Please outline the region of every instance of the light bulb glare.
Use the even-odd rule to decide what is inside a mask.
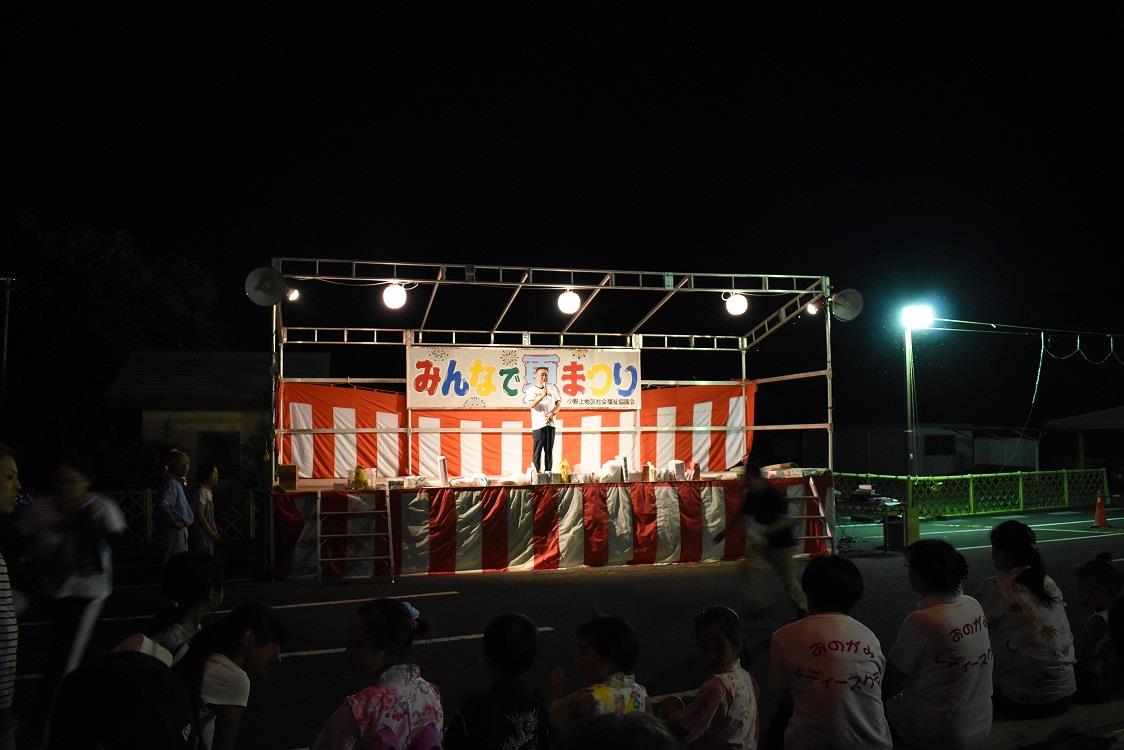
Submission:
[[[575,314],[581,305],[581,299],[573,290],[567,290],[559,295],[557,304],[561,312],[565,314]]]
[[[404,306],[407,296],[406,290],[401,284],[395,283],[391,283],[385,287],[382,293],[383,302],[389,309],[399,309]]]
[[[932,306],[920,304],[922,305],[910,305],[903,308],[901,315],[901,320],[904,327],[910,329],[923,329],[931,327],[935,318]]]
[[[748,308],[748,301],[746,297],[740,294],[732,293],[725,300],[725,305],[728,313],[735,316],[744,314]]]

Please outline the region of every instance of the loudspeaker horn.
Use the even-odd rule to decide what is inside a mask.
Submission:
[[[278,271],[271,267],[261,267],[249,272],[245,282],[245,292],[249,299],[257,305],[266,306],[273,306],[281,302],[285,295],[286,287],[284,278]]]
[[[835,318],[842,322],[849,322],[858,317],[863,308],[864,302],[862,294],[857,289],[845,289],[834,294],[831,299],[831,311]]]

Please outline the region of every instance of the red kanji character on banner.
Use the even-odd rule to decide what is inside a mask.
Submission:
[[[576,361],[572,361],[562,368],[563,374],[561,380],[565,383],[561,390],[566,395],[572,397],[585,392],[585,386],[580,383],[585,380],[584,366]]]
[[[432,396],[434,395],[441,379],[441,372],[439,367],[433,365],[431,361],[427,359],[415,362],[415,367],[423,372],[414,379],[414,387],[417,392],[425,392]]]

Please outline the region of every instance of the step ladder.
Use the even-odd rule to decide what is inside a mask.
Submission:
[[[342,495],[347,498],[347,510],[324,510],[322,491],[316,492],[316,544],[318,561],[317,580],[323,580],[325,565],[339,566],[340,572],[339,579],[388,579],[393,583],[395,566],[393,527],[389,510],[389,492],[384,489],[330,493],[335,497]]]
[[[807,540],[818,540],[827,542],[829,549],[829,554],[836,554],[836,540],[833,527],[826,508],[826,499],[820,496],[814,478],[810,477],[806,480],[811,494],[803,495],[786,495],[786,500],[800,500],[805,502],[805,508],[807,500],[815,500],[817,513],[809,515],[805,514],[789,516],[789,518],[810,521],[818,521],[822,523],[823,533],[817,535],[799,534],[795,535],[798,541],[803,542]]]

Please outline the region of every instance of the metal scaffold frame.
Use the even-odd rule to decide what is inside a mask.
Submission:
[[[826,430],[828,469],[834,469],[834,435],[831,339],[831,288],[828,276],[589,269],[283,257],[272,260],[272,267],[291,282],[322,282],[340,285],[375,287],[396,283],[429,292],[421,319],[399,327],[323,326],[285,326],[280,304],[273,307],[271,339],[273,358],[272,411],[275,416],[278,390],[283,382],[361,385],[405,385],[407,378],[285,378],[284,371],[285,347],[314,345],[406,347],[413,344],[453,344],[473,346],[563,346],[636,349],[643,351],[737,352],[742,376],[736,380],[641,380],[641,387],[688,385],[741,385],[744,395],[748,383],[759,385],[813,378],[825,378],[826,414],[823,423],[748,425],[746,431],[793,430]],[[701,299],[734,293],[751,296],[758,302],[776,301],[776,308],[742,335],[715,333],[681,334],[643,330],[653,316],[673,298],[686,296]],[[746,379],[746,355],[798,316],[813,302],[823,307],[825,357],[823,369],[757,379]],[[434,328],[427,325],[440,288],[501,288],[511,292],[489,328]],[[528,331],[502,327],[518,295],[554,295],[567,290],[587,293],[579,308],[556,331]],[[572,330],[596,296],[631,295],[634,303],[636,291],[664,293],[626,331],[596,332]],[[483,428],[412,428],[409,410],[404,428],[302,429],[283,430],[274,425],[271,469],[275,480],[278,438],[285,434],[332,433],[406,433],[409,452],[413,434],[440,432],[472,433],[494,431]],[[627,428],[638,435],[645,432],[722,431],[725,427],[639,427]],[[581,428],[563,428],[561,432],[581,432]]]

